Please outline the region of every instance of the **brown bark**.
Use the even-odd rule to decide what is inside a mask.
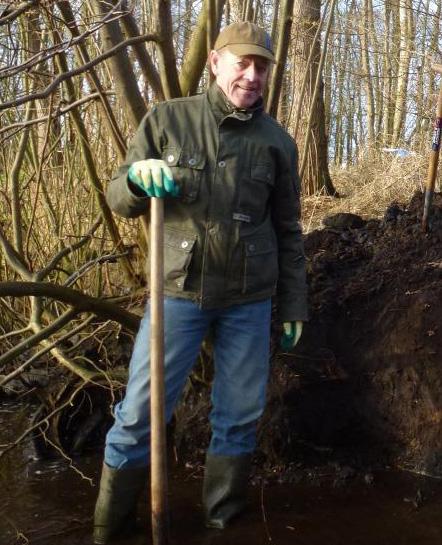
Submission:
[[[280,28],[276,50],[276,66],[273,71],[267,102],[267,109],[270,115],[276,118],[278,107],[287,57],[291,34],[294,0],[283,0],[281,7],[281,19]]]
[[[78,313],[83,312],[90,312],[101,318],[115,321],[132,331],[138,331],[139,323],[141,318],[137,315],[127,311],[110,302],[92,297],[73,289],[57,285],[47,282],[0,282],[0,297],[21,297],[30,296],[51,298],[62,302],[72,306]]]
[[[328,194],[335,194],[328,168],[328,144],[325,129],[325,116],[323,96],[323,84],[320,71],[321,51],[318,28],[321,23],[320,12],[320,1],[309,2],[305,0],[296,0],[294,6],[294,20],[293,27],[295,55],[293,61],[296,67],[294,82],[294,95],[293,99],[299,119],[294,121],[299,128],[294,136],[299,146],[301,159],[300,166],[303,194],[310,195],[320,192]],[[304,93],[299,91],[304,88]]]

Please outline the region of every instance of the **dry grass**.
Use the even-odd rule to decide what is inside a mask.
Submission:
[[[378,152],[362,160],[356,165],[352,165],[346,168],[332,168],[331,172],[333,184],[341,197],[337,198],[322,195],[303,198],[303,227],[305,233],[322,227],[322,219],[326,216],[342,212],[347,212],[357,214],[366,219],[383,217],[386,208],[394,201],[405,205],[415,192],[424,188],[429,157],[422,155],[411,155],[405,158],[396,157],[386,153]]]

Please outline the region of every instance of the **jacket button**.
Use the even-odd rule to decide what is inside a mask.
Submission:
[[[192,159],[189,159],[188,163],[190,166],[194,166],[196,163],[196,159],[194,158],[190,158]]]
[[[249,247],[249,250],[253,252],[253,250],[254,252],[256,248],[255,244],[249,244],[248,249]]]
[[[171,163],[173,162],[175,158],[174,155],[171,154],[167,156],[167,162]]]
[[[224,168],[226,166],[226,162],[224,160],[220,160],[222,161],[219,161],[218,165],[220,168]]]
[[[186,248],[187,248],[189,244],[188,241],[184,240],[181,244],[181,248],[185,249]]]

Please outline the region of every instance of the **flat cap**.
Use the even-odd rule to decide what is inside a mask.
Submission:
[[[224,28],[217,37],[214,47],[214,49],[218,51],[226,47],[229,51],[238,56],[251,55],[256,55],[261,56],[275,63],[275,58],[273,53],[271,39],[269,35],[265,30],[253,23],[245,22],[233,23]]]

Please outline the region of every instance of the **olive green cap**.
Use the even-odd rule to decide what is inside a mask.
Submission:
[[[275,63],[275,58],[273,53],[271,39],[269,35],[265,30],[253,23],[249,22],[239,22],[230,24],[221,31],[215,42],[214,49],[218,51],[225,47],[234,54],[239,56],[250,55],[256,55],[261,56]]]

